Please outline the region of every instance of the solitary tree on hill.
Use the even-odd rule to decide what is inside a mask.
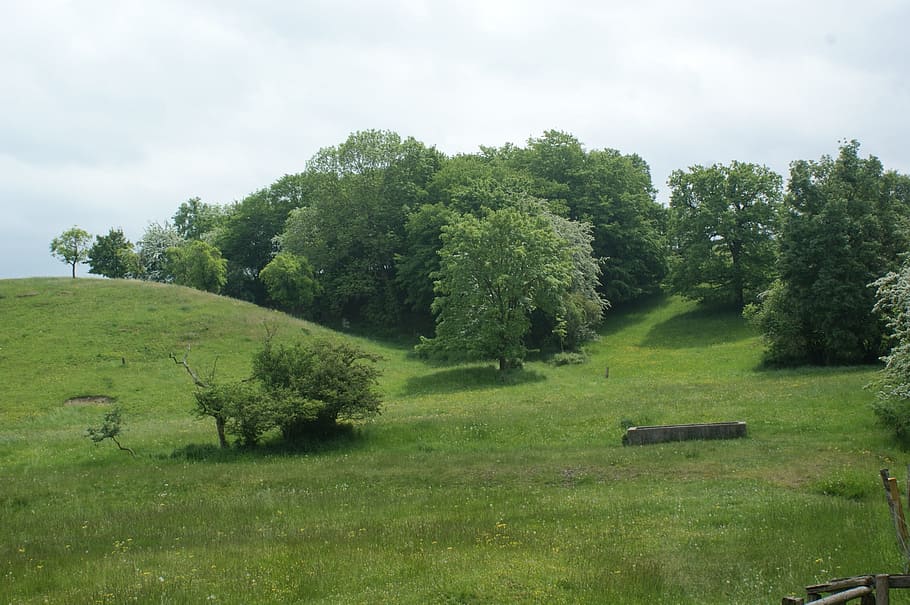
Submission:
[[[91,245],[92,237],[88,232],[75,226],[53,239],[50,244],[50,251],[53,257],[58,258],[72,267],[72,277],[76,278],[76,265],[87,260],[89,250]]]

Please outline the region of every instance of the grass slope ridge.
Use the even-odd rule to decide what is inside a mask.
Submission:
[[[882,465],[900,469],[907,460],[874,424],[864,389],[875,368],[762,371],[758,338],[735,314],[706,311],[678,299],[657,299],[610,315],[586,365],[557,367],[533,360],[519,376],[503,386],[491,366],[429,367],[412,358],[407,347],[357,341],[383,356],[385,411],[348,439],[309,452],[288,453],[266,447],[227,455],[212,453],[214,427],[191,417],[191,384],[166,354],[192,346],[191,360],[206,371],[217,360],[217,375],[245,374],[264,333],[263,322],[276,322],[287,337],[326,330],[248,304],[178,287],[123,280],[0,280],[0,403],[0,602],[601,603],[774,602],[805,584],[844,575],[901,570],[876,472]],[[696,442],[625,448],[620,445],[623,419],[641,424],[747,420],[750,437],[728,442]],[[85,427],[100,419],[103,407],[63,405],[68,398],[88,395],[113,397],[124,410],[124,443],[138,451],[135,459],[81,437]]]

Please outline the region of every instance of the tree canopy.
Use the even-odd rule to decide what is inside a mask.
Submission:
[[[168,248],[166,252],[167,260],[167,272],[172,276],[174,283],[214,293],[219,293],[226,282],[226,269],[227,261],[223,259],[219,250],[209,243],[199,240],[192,240],[181,245]]]
[[[776,255],[775,232],[782,194],[782,177],[765,167],[733,161],[730,165],[694,166],[687,171],[675,170],[668,181],[671,189],[669,234],[672,250],[669,279],[670,288],[675,292],[700,301],[733,303],[741,309],[748,302],[753,302],[760,293],[766,290],[772,279]]]
[[[150,281],[169,282],[173,280],[173,276],[169,271],[167,253],[168,249],[181,246],[185,241],[179,234],[174,226],[166,221],[163,223],[153,222],[148,225],[143,235],[137,243],[139,264],[141,277]]]
[[[140,272],[138,256],[134,250],[134,246],[125,236],[121,229],[110,229],[109,234],[96,236],[95,242],[88,251],[89,273],[100,275],[110,278],[125,278],[136,277]]]
[[[423,339],[417,350],[431,354],[453,354],[470,358],[498,360],[500,371],[520,365],[525,356],[524,338],[531,326],[530,314],[537,308],[552,316],[558,316],[564,311],[564,299],[572,284],[573,270],[570,248],[567,242],[558,236],[552,224],[542,212],[512,206],[487,212],[483,217],[464,215],[443,229],[443,244],[433,309],[437,317],[436,336],[431,339]]]
[[[73,227],[65,231],[60,235],[52,239],[50,246],[51,255],[70,265],[72,269],[72,278],[76,278],[76,265],[87,260],[88,258],[89,247],[91,243],[91,235],[86,231],[74,225]]]
[[[910,242],[907,221],[910,210],[910,189],[907,176],[885,171],[877,157],[859,158],[857,141],[842,144],[837,159],[825,155],[818,161],[796,161],[792,163],[780,234],[779,279],[759,309],[753,312],[768,344],[766,359],[773,363],[841,364],[874,361],[883,353],[883,325],[873,312],[874,292],[868,285],[884,274],[898,268],[900,255],[908,251]]]

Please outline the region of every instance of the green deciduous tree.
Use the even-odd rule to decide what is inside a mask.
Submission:
[[[111,229],[107,235],[98,235],[88,253],[88,261],[90,266],[89,273],[100,275],[110,278],[130,278],[137,277],[140,273],[138,256],[134,250],[134,246],[125,236],[121,229]]]
[[[226,217],[226,209],[220,206],[205,203],[198,197],[193,197],[182,203],[178,208],[173,217],[173,223],[178,234],[186,240],[205,239],[216,231],[223,223]]]
[[[776,252],[775,235],[782,194],[782,177],[765,167],[733,161],[730,165],[694,166],[687,171],[675,170],[669,180],[671,191],[669,237],[672,249],[669,283],[674,292],[700,301],[732,303],[741,308],[766,289],[772,280],[775,269]]]
[[[777,363],[841,364],[874,361],[883,351],[882,324],[873,312],[874,292],[868,285],[880,276],[899,267],[899,255],[908,249],[907,217],[910,210],[910,189],[907,176],[885,171],[875,156],[863,159],[858,156],[859,143],[853,141],[842,145],[837,159],[825,156],[819,161],[797,161],[792,163],[781,228],[778,270],[780,283],[773,288],[774,296],[764,302],[756,316],[768,343],[766,361]]]
[[[665,210],[656,200],[648,164],[639,155],[622,153],[614,149],[586,151],[575,136],[551,129],[540,137],[530,139],[526,150],[513,153],[513,164],[524,167],[536,181],[531,191],[533,195],[549,200],[558,214],[564,212],[573,220],[590,223],[593,227],[593,252],[595,257],[604,259],[598,290],[615,305],[658,291],[666,272],[666,243],[664,234]]]
[[[193,240],[177,246],[166,249],[167,265],[167,272],[173,279],[174,283],[218,294],[226,282],[226,271],[227,261],[221,257],[220,251],[209,243],[199,240]]]
[[[300,313],[312,304],[318,286],[314,279],[312,267],[306,258],[286,252],[280,252],[262,269],[259,276],[261,281],[265,284],[270,299],[281,308],[294,313]]]
[[[91,236],[87,231],[75,226],[52,239],[50,246],[51,255],[70,265],[72,269],[72,277],[76,278],[76,265],[87,260],[88,256],[89,248],[91,244]]]
[[[288,218],[280,249],[305,257],[310,261],[321,287],[317,305],[324,319],[355,318],[383,328],[396,326],[401,319],[404,295],[396,276],[396,255],[402,252],[405,218],[409,210],[426,202],[426,186],[441,161],[440,153],[411,138],[402,140],[397,133],[371,130],[353,133],[342,145],[321,149],[308,164],[307,174],[313,184],[311,203]]]
[[[433,310],[436,315],[436,336],[432,339],[423,339],[417,350],[432,354],[455,354],[473,358],[498,360],[500,371],[519,365],[525,356],[524,338],[531,326],[530,314],[538,309],[555,318],[563,312],[565,296],[572,284],[573,268],[569,245],[555,233],[552,223],[542,212],[533,210],[535,204],[527,203],[527,210],[511,207],[489,212],[481,218],[467,214],[443,229],[443,246],[440,252],[441,261]]]

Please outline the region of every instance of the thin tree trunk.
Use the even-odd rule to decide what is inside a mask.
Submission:
[[[122,446],[120,442],[115,438],[117,437],[112,436],[111,438],[118,447],[120,450],[129,452],[132,456],[135,456],[135,453],[131,448]]]
[[[226,439],[225,432],[225,419],[221,416],[215,416],[216,426],[219,442],[220,447],[224,449],[228,448],[228,443]]]

